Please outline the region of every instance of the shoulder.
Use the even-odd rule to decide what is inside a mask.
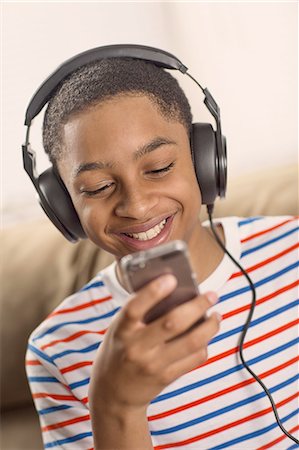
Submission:
[[[32,349],[38,349],[52,353],[50,347],[57,347],[57,340],[62,344],[66,344],[74,334],[84,334],[86,328],[91,330],[99,328],[105,329],[111,319],[118,310],[120,306],[118,301],[114,297],[104,281],[101,273],[100,273],[77,292],[65,299],[31,334],[29,340],[29,347]]]
[[[298,234],[299,224],[298,217],[286,216],[270,217],[257,217],[249,219],[241,219],[238,224],[241,248],[241,257],[244,263],[250,267],[255,266],[263,267],[267,271],[284,270],[292,274],[298,265]]]
[[[290,216],[258,216],[245,219],[238,219],[238,228],[241,236],[241,240],[243,243],[252,241],[255,244],[265,242],[273,242],[281,240],[285,242],[294,241],[298,241],[298,226],[299,222],[298,217]]]
[[[215,219],[215,222],[220,222],[224,228],[227,237],[232,237],[239,240],[242,246],[246,243],[248,246],[261,244],[267,242],[271,243],[281,241],[281,244],[294,243],[298,242],[299,217],[295,216],[256,216],[252,217],[226,217],[218,219]]]
[[[288,224],[293,225],[298,225],[299,220],[298,216],[285,215],[283,216],[256,216],[245,218],[237,218],[239,228],[250,229],[261,229],[266,226],[279,228],[282,227],[288,227]]]
[[[249,258],[248,262],[253,263],[256,259],[260,260],[271,257],[281,261],[280,257],[285,256],[288,261],[292,260],[295,261],[298,259],[298,232],[299,218],[294,216],[258,216],[249,218],[235,217],[228,217],[220,219],[225,231],[226,243],[229,248],[233,244],[234,248],[238,247],[234,254],[243,259],[244,257]]]

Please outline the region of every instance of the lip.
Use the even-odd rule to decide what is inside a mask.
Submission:
[[[136,251],[144,250],[158,245],[164,242],[168,239],[175,214],[169,215],[170,214],[160,217],[162,218],[155,219],[144,224],[137,225],[129,228],[120,232],[115,233],[120,240],[126,244],[131,250]],[[165,218],[166,220],[165,226],[157,236],[151,239],[144,241],[129,237],[126,233],[130,234],[144,232],[148,230],[158,224],[162,222]]]
[[[157,217],[146,222],[142,224],[134,225],[131,226],[117,231],[115,234],[120,235],[126,233],[124,234],[129,234],[145,232],[159,224],[164,220],[169,218],[175,214],[171,214],[167,213],[169,214],[164,214],[164,215],[157,218]]]

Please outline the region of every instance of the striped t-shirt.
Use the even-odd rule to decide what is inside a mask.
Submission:
[[[260,386],[242,366],[238,353],[239,338],[251,304],[252,294],[246,279],[226,255],[215,272],[199,286],[201,291],[216,290],[220,297],[219,301],[212,309],[223,315],[220,330],[209,344],[209,358],[205,363],[179,378],[162,391],[148,406],[148,424],[155,450],[170,449],[255,449],[291,449],[299,447],[293,441],[285,436],[277,425],[269,400]],[[72,450],[93,449],[93,442],[87,395],[91,369],[96,351],[105,337],[105,333],[116,313],[128,299],[128,294],[118,283],[115,274],[115,263],[100,273],[80,291],[66,299],[31,335],[26,360],[28,377],[36,407],[39,415],[45,448],[60,448]],[[262,380],[272,393],[280,419],[286,429],[298,438],[298,223],[297,219],[290,217],[257,217],[249,219],[230,218],[220,219],[224,229],[226,245],[230,252],[248,272],[256,289],[257,303],[244,346],[244,356],[251,368]]]

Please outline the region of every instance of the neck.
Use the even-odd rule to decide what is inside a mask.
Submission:
[[[221,262],[224,256],[224,252],[216,241],[210,227],[204,227],[200,224],[200,237],[196,244],[190,242],[189,246],[191,259],[191,263],[197,275],[198,284],[204,281],[214,272]],[[224,233],[221,225],[215,227],[220,238],[223,243],[225,243]]]

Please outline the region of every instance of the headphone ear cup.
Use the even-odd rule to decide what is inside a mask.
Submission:
[[[208,205],[213,204],[218,194],[218,179],[216,137],[212,126],[207,123],[192,123],[191,142],[191,147],[194,166],[197,179],[200,188],[202,199],[202,204],[206,204]]]
[[[75,242],[80,238],[87,238],[81,225],[80,221],[69,194],[63,183],[56,174],[52,166],[38,176],[38,191],[40,203],[44,211],[52,222],[65,237],[71,242]]]
[[[227,148],[226,137],[222,135],[221,138],[221,150],[219,153],[219,193],[220,197],[225,197],[227,186]]]

